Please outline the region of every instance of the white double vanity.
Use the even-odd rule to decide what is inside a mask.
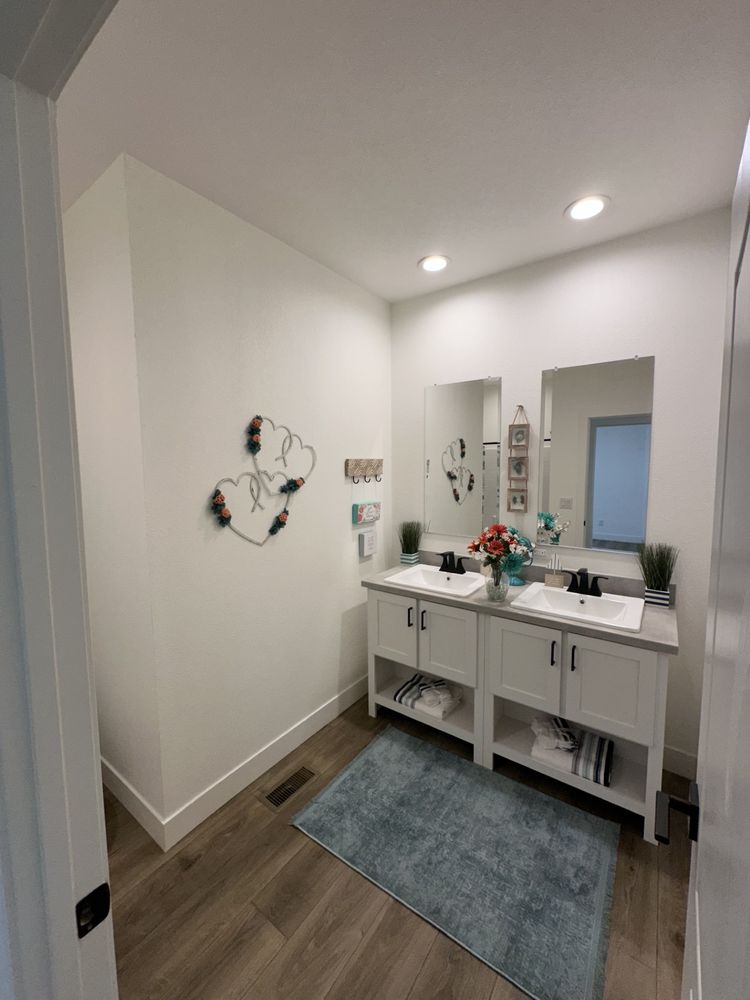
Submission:
[[[507,600],[500,604],[488,601],[482,588],[464,596],[449,592],[447,576],[428,566],[430,590],[418,587],[420,567],[413,567],[415,584],[406,582],[396,568],[363,580],[368,592],[369,711],[374,716],[382,705],[473,744],[475,763],[491,768],[497,754],[618,805],[644,818],[644,838],[653,844],[655,795],[661,784],[669,655],[678,651],[675,609],[645,606],[639,632],[607,624],[566,620],[558,615],[510,603],[540,589],[536,583],[512,590]],[[572,724],[613,739],[615,746],[611,783],[609,788],[548,765],[531,756],[534,735],[529,725],[533,717],[562,716]],[[396,690],[416,671],[462,687],[462,703],[443,720],[394,701]],[[435,590],[444,576],[446,592]],[[452,577],[460,588],[462,577]]]

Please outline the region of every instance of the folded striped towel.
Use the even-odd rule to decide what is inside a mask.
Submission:
[[[605,786],[610,787],[614,745],[612,740],[587,732],[580,732],[579,737],[579,744],[577,749],[571,751],[558,748],[550,748],[543,745],[537,736],[531,750],[531,756],[550,766]]]
[[[428,679],[420,673],[415,673],[412,677],[401,685],[396,691],[393,696],[395,701],[408,707],[413,708],[415,702],[421,697],[420,686],[421,683],[425,683]]]
[[[575,750],[578,746],[578,738],[567,722],[567,721],[559,717],[547,717],[541,718],[537,717],[532,720],[531,727],[541,746],[551,749]]]
[[[461,701],[462,693],[460,688],[449,686],[445,681],[430,678],[420,673],[416,673],[399,687],[394,694],[394,700],[399,703],[411,708],[425,711],[439,718],[445,718]]]

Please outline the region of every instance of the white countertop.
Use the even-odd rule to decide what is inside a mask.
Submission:
[[[401,570],[404,566],[396,566],[363,579],[362,584],[365,588],[405,595],[410,595],[437,603],[474,610],[480,613],[541,625],[548,624],[565,632],[572,632],[590,637],[615,641],[622,644],[669,654],[675,654],[679,651],[676,609],[645,605],[641,630],[637,633],[599,625],[594,625],[512,607],[510,603],[528,587],[511,587],[505,602],[494,602],[487,599],[484,588],[467,597],[456,597],[386,582],[386,578]]]

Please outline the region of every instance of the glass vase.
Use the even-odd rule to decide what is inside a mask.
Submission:
[[[487,596],[490,601],[500,602],[506,599],[510,584],[507,574],[505,573],[502,565],[496,564],[491,566],[491,574],[487,579],[485,584]]]

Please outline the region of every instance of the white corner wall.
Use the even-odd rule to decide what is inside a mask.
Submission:
[[[128,783],[158,816],[165,807],[157,673],[155,660],[145,508],[146,499],[143,464],[129,232],[126,203],[125,164],[121,156],[65,215],[64,237],[81,476],[87,578],[102,756],[105,770]]]
[[[130,158],[124,156],[65,215],[65,239],[73,337],[95,664],[110,782],[133,811],[147,809],[146,826],[167,847],[365,691],[366,616],[361,577],[385,567],[390,521],[387,503],[379,526],[380,552],[372,559],[360,560],[350,516],[354,494],[342,471],[345,457],[383,457],[390,477],[390,334],[388,305],[284,244]],[[317,449],[317,467],[293,505],[288,527],[260,549],[216,525],[207,508],[215,482],[250,468],[243,429],[257,411],[287,424]],[[159,742],[150,780],[136,765],[154,754],[154,738]],[[139,695],[151,703],[151,714],[136,707]],[[135,618],[142,599],[149,613]],[[133,613],[120,615],[121,600]]]
[[[503,429],[507,429],[517,403],[524,403],[532,425],[529,514],[506,517],[533,537],[535,532],[542,370],[655,355],[652,457],[647,531],[649,539],[672,542],[681,548],[677,574],[680,651],[671,666],[667,723],[667,765],[687,773],[694,767],[698,732],[713,505],[728,252],[729,214],[721,210],[398,304],[392,310],[392,392],[394,428],[409,428],[409,433],[393,434],[393,519],[420,518],[423,508],[423,386],[497,375],[502,377]],[[567,551],[565,560],[637,578],[633,557]],[[465,546],[466,539],[427,536],[426,547]]]

